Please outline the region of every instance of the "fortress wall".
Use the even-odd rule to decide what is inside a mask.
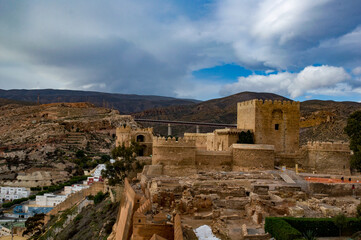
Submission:
[[[275,165],[278,166],[285,166],[289,168],[294,168],[296,163],[300,163],[304,157],[300,152],[292,154],[275,153]]]
[[[132,234],[132,220],[133,214],[138,205],[136,201],[139,201],[139,198],[129,183],[127,178],[126,177],[124,184],[124,194],[123,199],[122,199],[120,208],[119,213],[115,227],[113,227],[113,231],[115,231],[115,240],[129,240]]]
[[[99,192],[105,192],[104,185],[104,183],[100,182],[95,182],[88,188],[74,193],[68,196],[65,201],[62,202],[54,207],[51,211],[47,213],[44,219],[45,224],[50,220],[50,216],[58,214],[61,211],[63,211],[72,207],[80,202],[90,195],[95,195]]]
[[[174,240],[183,240],[183,235],[181,223],[181,219],[178,213],[174,218]]]
[[[196,167],[198,170],[217,171],[231,171],[232,169],[232,152],[230,151],[211,151],[197,150],[196,153]]]
[[[163,175],[176,176],[188,175],[191,174],[196,173],[195,164],[196,152],[196,148],[195,141],[187,139],[179,138],[177,140],[174,138],[154,137],[153,142],[153,146],[152,165],[156,165],[158,164],[163,165]]]
[[[340,142],[310,142],[302,148],[305,156],[302,162],[302,168],[309,171],[316,171],[317,173],[336,174],[343,174],[347,175],[350,174],[350,162],[351,152],[349,148],[349,144]]]
[[[215,145],[214,141],[215,135],[212,131],[212,133],[207,133],[207,141],[206,150],[211,151],[215,151],[216,149],[214,143]]]
[[[246,144],[233,144],[231,148],[233,157],[233,171],[248,169],[274,169],[274,146],[270,145]]]
[[[264,144],[275,145],[275,152],[290,153],[294,153],[298,151],[299,146],[299,129],[300,107],[300,102],[283,101],[275,100],[276,101],[268,100],[252,100],[249,101],[238,103],[237,108],[237,128],[242,129],[248,129],[254,131],[255,143],[258,144]]]
[[[195,142],[196,148],[202,150],[206,150],[207,148],[207,133],[184,133],[184,139],[187,140],[194,140]]]
[[[155,137],[153,141],[153,148],[152,165],[161,164],[166,166],[169,165],[180,166],[195,165],[195,156],[196,148],[195,141],[187,139],[180,138],[176,140],[175,138],[169,138],[167,139],[163,137]]]
[[[246,101],[237,103],[237,128],[240,129],[247,129],[255,131],[255,127],[256,107],[256,101],[258,100],[249,100],[251,101]]]

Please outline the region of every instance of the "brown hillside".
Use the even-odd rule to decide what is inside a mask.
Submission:
[[[43,169],[42,172],[47,172],[51,169],[62,171],[67,167],[75,168],[68,160],[74,158],[75,152],[80,149],[85,150],[91,154],[109,154],[110,150],[114,147],[115,139],[115,128],[125,123],[135,124],[129,116],[120,116],[118,111],[109,109],[96,107],[89,103],[54,103],[50,104],[27,106],[21,106],[7,105],[0,107],[0,176],[4,176],[15,172],[25,174],[31,173],[35,169],[37,172],[39,167]]]

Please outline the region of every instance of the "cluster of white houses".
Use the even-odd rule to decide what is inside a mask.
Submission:
[[[22,187],[1,187],[0,190],[0,202],[11,201],[18,199],[30,197],[30,190],[26,188]]]
[[[31,201],[23,205],[15,206],[12,213],[7,213],[6,217],[26,218],[34,215],[40,213],[46,213],[48,212],[57,205],[64,201],[69,195],[87,188],[94,182],[102,181],[101,172],[106,169],[105,164],[99,164],[96,168],[91,171],[91,176],[86,179],[82,184],[74,184],[71,186],[65,186],[64,191],[60,194],[47,193],[43,195],[36,195],[35,201]],[[0,203],[14,200],[24,198],[28,198],[31,192],[30,189],[22,187],[0,187]]]

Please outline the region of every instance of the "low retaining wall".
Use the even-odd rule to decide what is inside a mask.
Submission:
[[[104,183],[100,182],[94,182],[89,188],[85,189],[82,190],[72,194],[67,197],[66,200],[55,206],[51,211],[46,214],[44,220],[44,224],[45,224],[50,220],[50,216],[52,215],[56,215],[58,212],[63,211],[77,204],[86,198],[87,196],[91,195],[95,195],[100,191],[104,193],[105,191],[105,187]]]
[[[311,193],[316,194],[326,194],[333,197],[340,196],[350,196],[354,194],[356,194],[356,196],[361,196],[361,183],[351,184],[353,183],[333,183],[333,184],[309,182],[309,189]],[[353,185],[355,186],[355,190],[353,192],[352,188],[352,184]]]

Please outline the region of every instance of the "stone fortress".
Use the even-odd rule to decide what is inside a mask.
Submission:
[[[261,100],[254,100],[237,103],[237,128],[216,129],[213,133],[185,133],[183,138],[155,137],[151,128],[139,128],[133,129],[127,125],[116,129],[117,140],[115,144],[128,146],[133,141],[137,142],[143,147],[139,155],[152,156],[152,168],[164,175],[179,176],[188,175],[207,170],[220,171],[234,171],[267,170],[274,169],[275,166],[285,166],[293,168],[297,165],[303,170],[307,172],[350,175],[349,159],[351,154],[348,143],[338,142],[310,142],[306,145],[299,147],[300,102]],[[254,144],[238,144],[239,133],[249,131],[254,135]]]
[[[356,207],[359,201],[355,196],[361,196],[361,176],[353,176],[353,182],[337,182],[341,176],[350,174],[349,165],[350,152],[348,143],[310,142],[304,146],[299,146],[300,103],[296,102],[251,100],[237,104],[237,129],[218,129],[210,133],[185,133],[183,138],[175,138],[155,137],[151,128],[142,129],[123,126],[117,129],[117,145],[129,146],[134,140],[144,147],[139,155],[151,155],[151,165],[144,166],[143,171],[131,180],[126,179],[118,217],[108,240],[142,240],[157,239],[180,240],[196,239],[194,230],[205,225],[209,226],[214,234],[221,239],[267,240],[272,236],[264,230],[265,218],[269,216],[284,216],[313,218],[326,217],[333,217],[341,213],[347,216],[356,216]],[[237,142],[241,133],[249,131],[253,134],[254,144],[241,144]],[[286,169],[276,170],[277,165],[292,168],[297,164],[305,173],[299,173]],[[312,181],[311,178],[323,175],[325,182]],[[355,189],[351,189],[351,184],[355,184]],[[331,173],[340,175],[331,177]]]

